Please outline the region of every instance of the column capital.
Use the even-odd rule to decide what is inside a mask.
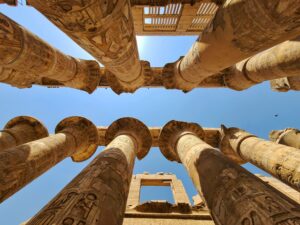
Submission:
[[[7,122],[7,123],[4,128],[4,132],[5,131],[9,133],[16,138],[17,142],[20,141],[17,139],[19,138],[14,136],[13,132],[10,132],[9,129],[12,129],[22,124],[26,124],[32,127],[33,128],[35,133],[36,133],[36,138],[34,139],[40,139],[48,136],[49,134],[47,129],[42,122],[41,122],[37,119],[33,117],[27,116],[19,116],[17,117],[16,117]]]
[[[125,117],[117,120],[112,123],[108,128],[105,135],[106,144],[108,144],[115,138],[119,135],[129,135],[133,137],[136,141],[137,145],[137,150],[136,155],[138,159],[141,159],[145,157],[148,153],[152,145],[152,139],[151,134],[148,128],[145,124],[138,120],[134,118],[129,117]]]
[[[198,86],[198,84],[201,82],[194,81],[196,82],[189,81],[184,79],[180,73],[180,67],[183,57],[182,55],[177,61],[171,63],[167,63],[163,68],[162,74],[164,79],[163,80],[163,85],[164,85],[166,89],[179,89],[185,92],[187,92]]]
[[[201,126],[196,123],[190,123],[173,120],[169,122],[162,128],[159,138],[159,146],[162,153],[168,160],[172,161],[176,161],[180,163],[181,163],[181,161],[177,153],[176,146],[176,144],[178,140],[182,135],[187,134],[189,133],[197,136],[201,139],[205,139],[205,135],[204,131]]]
[[[242,164],[246,163],[242,158],[239,153],[240,151],[240,146],[241,142],[247,138],[252,137],[257,137],[241,129],[235,127],[227,128],[226,126],[222,125],[221,126],[221,137],[219,149],[229,158],[233,161],[239,164]]]
[[[269,134],[269,139],[272,141],[280,144],[281,143],[281,139],[288,133],[292,133],[296,134],[300,133],[300,131],[298,129],[292,128],[287,128],[283,130],[272,130]]]
[[[97,144],[98,142],[98,132],[97,128],[92,122],[85,118],[77,116],[74,116],[63,119],[55,128],[55,133],[68,133],[72,135],[75,139],[77,143],[83,143],[79,145],[77,144],[77,149],[76,153],[72,155],[72,160],[75,162],[80,162],[86,160],[92,156],[95,152],[98,146]]]

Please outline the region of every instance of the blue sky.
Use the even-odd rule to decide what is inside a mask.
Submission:
[[[42,87],[34,87],[30,89],[19,89],[0,83],[0,129],[4,126],[8,120],[16,116],[23,115],[33,116],[43,121],[52,134],[57,123],[65,117],[78,115],[86,117],[99,126],[108,126],[116,119],[127,116],[131,116],[139,119],[149,126],[162,126],[172,119],[195,122],[205,127],[218,127],[222,124],[240,127],[263,138],[268,138],[268,133],[273,129],[282,129],[288,127],[300,127],[300,121],[299,117],[300,107],[299,101],[300,93],[294,92],[282,93],[272,92],[267,82],[242,92],[238,92],[227,89],[197,89],[185,94],[178,90],[152,89],[143,88],[132,94],[123,94],[119,96],[109,89],[98,89],[91,95],[78,90],[66,88],[53,89]],[[16,225],[31,217],[51,199],[86,166],[90,160],[82,163],[74,163],[70,159],[66,159],[17,193],[12,197],[0,205],[0,225]],[[12,8],[1,4],[0,11],[63,52],[79,58],[92,59],[90,55],[83,50],[33,8],[22,6]],[[141,59],[150,61],[152,66],[162,66],[166,63],[177,60],[180,56],[185,54],[197,37],[138,37],[139,50]],[[145,171],[150,173],[163,172],[175,173],[183,182],[190,197],[196,193],[190,180],[182,165],[175,163],[169,162],[162,156],[157,148],[153,148],[147,157],[141,161],[137,161],[133,173],[141,173]],[[153,199],[162,199],[165,194],[167,199],[171,198],[168,190],[161,188],[161,192],[145,189],[142,200]],[[247,169],[254,173],[264,173],[253,166],[247,165]],[[99,147],[97,154],[101,151]]]

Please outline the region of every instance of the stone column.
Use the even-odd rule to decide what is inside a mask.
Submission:
[[[86,60],[82,60],[71,57],[64,54],[52,47],[36,36],[4,15],[0,13],[0,82],[7,83],[19,87],[29,87],[34,83],[41,83],[43,79],[56,81],[66,86],[86,91],[90,93],[96,89],[100,81],[100,69],[99,65],[96,61]]]
[[[299,191],[300,189],[300,153],[299,149],[294,148],[261,139],[252,134],[238,128],[227,128],[224,126],[222,126],[222,136],[220,146],[221,151],[225,153],[225,155],[235,155],[235,157],[240,159],[240,161],[249,162],[253,164],[278,178],[285,183]]]
[[[106,139],[109,143],[103,152],[102,152],[74,179],[49,203],[34,217],[26,225],[49,224],[76,224],[99,225],[122,225],[133,167],[136,155],[140,159],[144,157],[148,152],[151,146],[151,137],[148,128],[141,122],[132,118],[123,118],[114,122],[108,129],[106,135]]]
[[[276,142],[276,143],[285,145],[296,148],[300,149],[300,130],[292,128],[288,128],[284,130],[274,130],[270,132],[269,136],[271,141]]]
[[[252,86],[265,81],[280,78],[286,77],[299,76],[300,72],[300,37],[293,40],[284,42],[274,47],[264,51],[237,64],[223,71],[225,84],[228,87],[235,90],[244,90]]]
[[[97,128],[87,119],[79,117],[69,117],[59,123],[56,128],[56,134],[48,137],[27,143],[14,148],[11,148],[0,152],[0,202],[2,202],[39,176],[54,166],[67,157],[71,156],[73,160],[77,162],[82,161],[88,158],[96,151],[98,138]]]
[[[263,225],[286,224],[298,224],[300,221],[300,205],[282,194],[237,164],[230,160],[220,152],[204,142],[205,138],[204,132],[198,124],[172,121],[164,126],[160,136],[160,148],[165,157],[170,160],[180,162],[185,166],[196,188],[205,201],[209,209],[216,225],[244,225],[259,224]]]
[[[111,72],[110,76],[115,78],[111,84],[114,88],[114,90],[118,89],[118,92],[133,92],[145,83],[145,78],[142,64],[140,63],[139,58],[132,16],[130,2],[129,0],[118,0],[114,1],[102,0],[91,0],[81,1],[67,0],[63,1],[41,0],[30,0],[29,3],[43,14],[52,22],[64,32],[68,35],[78,44],[91,54]]]
[[[20,117],[16,117],[11,120],[5,125],[4,129],[0,131],[0,152],[6,149],[10,148],[15,147],[24,143],[43,138],[48,136],[49,135],[47,129],[40,121],[35,118],[27,116],[18,116]]]
[[[300,76],[290,76],[292,77],[287,77],[275,79],[270,82],[272,90],[280,92],[286,92],[291,90],[300,91]],[[299,66],[299,63],[298,64]]]
[[[300,8],[299,0],[234,0],[236,1],[226,0],[223,5],[217,12],[215,18],[209,27],[202,33],[186,55],[175,62],[165,65],[165,86],[170,88],[176,87],[185,91],[188,91],[194,88],[207,77],[217,73],[251,56],[286,40],[290,40],[296,37],[300,34],[299,20],[300,16],[299,12]]]

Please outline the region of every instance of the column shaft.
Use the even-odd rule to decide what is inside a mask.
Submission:
[[[229,145],[228,144],[229,149],[246,162],[249,162],[255,165],[278,178],[288,185],[296,189],[296,190],[300,190],[300,153],[299,149],[294,148],[268,141],[258,138],[253,135],[242,130],[237,128],[224,128],[224,136],[222,142],[228,141]],[[221,146],[221,150],[224,152],[227,149]]]
[[[26,225],[47,224],[83,224],[94,225],[98,224],[109,225],[121,225],[123,220],[132,172],[135,158],[135,152],[137,145],[132,137],[127,135],[119,135],[75,178],[48,204],[34,217]]]
[[[293,40],[284,42],[274,47],[264,51],[248,59],[238,63],[224,71],[224,79],[228,87],[237,90],[243,90],[255,85],[264,81],[271,80],[279,78],[295,76],[300,75],[300,39],[299,37]]]
[[[179,157],[186,168],[197,189],[203,196],[210,211],[215,223],[219,225],[240,225],[261,224],[265,225],[284,224],[296,224],[300,223],[299,205],[265,183],[244,169],[228,159],[218,151],[214,149],[199,138],[192,134],[187,134],[180,137],[176,146]]]
[[[293,76],[289,77],[286,77],[273,80],[270,81],[272,90],[282,92],[290,91],[291,90],[300,91],[300,76]]]
[[[62,133],[51,136],[25,144],[18,146],[18,147],[5,150],[0,153],[0,202],[2,202],[39,176],[67,157],[72,155],[76,150],[76,141],[72,135]]]
[[[299,12],[300,8],[300,0],[238,0],[234,1],[228,0],[219,9],[211,25],[206,31],[202,33],[186,55],[177,62],[165,65],[167,78],[165,82],[182,89],[186,91],[198,86],[198,84],[206,78],[228,67],[261,51],[287,40],[297,37],[300,32],[300,28],[298,22],[300,18]]]
[[[41,79],[48,79],[56,81],[66,86],[84,90],[90,93],[96,89],[100,79],[100,67],[96,61],[84,60],[77,59],[66,55],[57,50],[4,15],[0,13],[0,26],[1,30],[0,35],[0,81],[6,83],[20,87],[29,87],[34,83],[41,83]]]
[[[139,59],[131,9],[129,0],[120,0],[116,1],[98,0],[99,1],[91,0],[78,2],[71,0],[64,1],[62,5],[60,2],[47,0],[30,0],[29,3],[38,10],[82,47],[90,53],[105,66],[112,74],[109,75],[116,77],[116,81],[122,90],[128,92],[132,92],[144,84],[144,78],[142,66]]]

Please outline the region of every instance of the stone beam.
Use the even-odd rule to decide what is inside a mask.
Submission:
[[[299,76],[300,72],[300,37],[293,40],[284,42],[249,58],[243,61],[238,63],[231,67],[221,72],[224,77],[225,85],[230,88],[236,90],[244,90],[252,86],[267,80],[271,80],[279,78],[288,77]]]
[[[82,60],[71,57],[64,54],[52,47],[36,36],[12,20],[1,13],[0,14],[0,82],[6,83],[20,88],[29,87],[34,83],[39,83],[46,79],[54,80],[68,87],[84,90],[90,93],[94,91],[99,83],[100,79],[100,69],[99,65],[96,61],[86,60]]]
[[[161,133],[160,140],[160,148],[165,157],[170,160],[180,162],[184,165],[190,176],[196,188],[205,201],[207,206],[216,225],[258,224],[270,225],[279,224],[297,224],[300,220],[300,205],[279,192],[242,167],[230,160],[219,151],[208,144],[204,141],[205,137],[203,130],[198,124],[180,122],[178,121],[171,121],[164,126]]]
[[[83,224],[94,225],[103,224],[112,225],[122,225],[124,216],[129,189],[135,158],[136,156],[141,159],[147,154],[151,146],[151,136],[149,131],[143,123],[133,118],[123,118],[114,122],[108,129],[105,140],[109,143],[105,149],[75,178],[48,204],[34,217],[25,225],[48,224]]]
[[[276,177],[288,185],[299,191],[300,189],[300,153],[299,149],[294,148],[261,139],[252,134],[238,128],[227,128],[224,126],[222,126],[222,137],[220,145],[220,150],[231,159],[233,154],[233,160],[238,159],[238,162],[249,162],[255,165]]]
[[[214,147],[218,147],[219,146],[220,136],[220,129],[216,128],[203,128],[204,132],[205,132],[206,142],[210,144],[210,145]],[[159,127],[150,127],[147,129],[149,129],[152,139],[152,147],[159,147],[159,136],[161,132],[161,128]],[[98,145],[101,146],[105,146],[106,144],[105,139],[105,135],[108,128],[106,127],[97,127],[98,131]]]
[[[282,92],[290,91],[291,90],[300,91],[300,76],[294,76],[292,77],[286,77],[273,80],[271,82],[270,81],[272,90]]]
[[[150,88],[164,88],[163,68],[153,67],[151,67],[148,74],[151,74],[151,79],[150,79],[141,87]],[[200,88],[215,88],[226,87],[222,76],[218,74],[207,78],[197,86]],[[112,89],[115,93],[120,94],[120,93],[119,89],[115,89],[115,87],[111,82],[109,79],[110,74],[108,70],[106,69],[101,69],[101,75],[100,73],[101,79],[99,85],[98,83],[98,88],[112,88]],[[56,81],[47,79],[43,79],[40,83],[35,84],[50,87],[63,87],[63,84],[60,83]],[[170,89],[169,87],[166,88]]]
[[[38,120],[32,117],[26,116],[20,116],[12,119],[5,125],[4,129],[0,131],[0,152],[6,149],[12,148],[22,144],[25,143],[46,137],[49,135],[46,127]]]
[[[274,130],[270,132],[269,136],[271,141],[276,142],[276,143],[285,145],[300,149],[300,130],[292,128],[288,128],[284,130]]]
[[[204,79],[225,69],[240,61],[269,48],[286,40],[290,40],[300,35],[300,27],[298,22],[300,18],[299,12],[300,8],[299,0],[238,0],[236,1],[226,0],[223,6],[219,8],[213,21],[206,31],[202,33],[186,55],[173,63],[166,64],[164,70],[165,78],[165,86],[172,88],[176,87],[183,90],[188,91],[198,86]]]
[[[108,1],[106,0],[95,0],[81,1],[67,0],[62,3],[60,1],[44,0],[29,0],[29,4],[36,8],[58,27],[69,36],[78,44],[90,53],[110,71],[110,79],[111,83],[118,92],[133,92],[138,88],[144,85],[147,80],[147,69],[148,65],[140,62],[138,52],[130,4],[129,0]]]
[[[98,136],[96,127],[87,119],[80,117],[69,117],[59,123],[56,128],[56,134],[45,138],[34,141],[12,148],[0,152],[0,202],[2,202],[39,176],[66,158],[71,156],[74,161],[80,162],[90,157],[97,149]]]

